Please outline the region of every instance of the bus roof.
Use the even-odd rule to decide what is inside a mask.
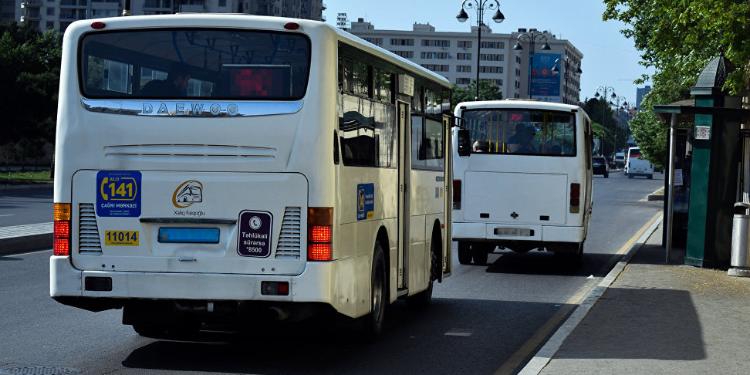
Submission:
[[[529,100],[505,99],[504,100],[482,101],[461,102],[456,106],[457,110],[470,109],[512,108],[517,109],[537,109],[548,110],[565,111],[582,110],[579,106],[552,102],[548,102]]]
[[[339,40],[381,58],[385,59],[404,70],[437,83],[446,88],[451,88],[450,82],[446,78],[415,63],[390,52],[345,31],[336,28],[324,22],[305,19],[250,15],[246,14],[194,13],[182,13],[178,14],[131,16],[81,20],[73,23],[66,30],[66,35],[78,35],[92,30],[90,25],[94,22],[104,22],[107,30],[146,28],[205,27],[218,27],[222,28],[233,27],[252,27],[257,29],[281,31],[287,31],[283,26],[291,21],[300,25],[300,30],[321,28],[336,35]]]

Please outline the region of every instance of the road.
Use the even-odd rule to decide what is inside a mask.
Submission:
[[[595,177],[595,204],[584,260],[580,266],[562,265],[551,254],[532,252],[527,254],[499,253],[490,257],[490,265],[485,267],[455,264],[453,275],[435,287],[435,304],[423,311],[414,310],[399,302],[388,311],[388,322],[381,338],[375,343],[362,342],[347,322],[320,318],[304,326],[286,325],[278,331],[259,328],[257,332],[233,335],[212,333],[190,342],[166,341],[141,338],[128,326],[120,325],[120,311],[92,313],[59,305],[48,297],[48,251],[0,258],[0,369],[23,366],[47,366],[93,374],[136,374],[158,370],[170,373],[189,370],[207,373],[257,373],[280,374],[300,373],[413,374],[488,374],[499,369],[510,372],[522,365],[565,318],[588,289],[598,283],[620,256],[616,254],[642,226],[660,210],[662,202],[645,202],[643,198],[663,184],[663,176],[658,174],[654,180],[628,179],[620,173],[612,173],[608,179]]]
[[[48,222],[52,222],[52,185],[47,185],[36,187],[27,187],[9,190],[0,190],[0,227]]]

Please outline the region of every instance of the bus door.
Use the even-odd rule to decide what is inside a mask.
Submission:
[[[408,288],[408,273],[409,245],[410,237],[409,232],[410,208],[410,196],[411,144],[410,104],[401,101],[397,101],[397,114],[399,134],[398,181],[399,186],[398,203],[398,276],[397,281],[398,289],[404,289]]]
[[[444,227],[442,231],[442,241],[443,245],[442,254],[442,271],[438,280],[442,281],[443,274],[450,274],[451,270],[452,225],[453,195],[453,164],[452,137],[451,137],[453,118],[451,115],[443,115],[443,129],[444,135],[443,139],[444,175],[444,219],[442,222]]]

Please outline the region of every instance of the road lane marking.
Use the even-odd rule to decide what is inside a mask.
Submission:
[[[457,329],[455,328],[443,334],[446,336],[463,337],[470,337],[472,334],[471,330],[461,329]]]
[[[522,364],[524,360],[536,350],[540,345],[544,344],[544,340],[550,337],[550,340],[559,333],[562,328],[563,321],[574,313],[577,307],[585,300],[589,300],[592,307],[598,297],[593,300],[591,294],[607,280],[610,285],[616,276],[611,278],[609,273],[599,285],[592,283],[588,283],[578,290],[574,295],[567,299],[559,310],[549,319],[515,352],[495,371],[496,375],[507,374],[511,374]],[[648,233],[649,237],[655,228],[657,221],[661,217],[661,212],[658,212],[645,224],[624,244],[614,253],[613,260],[615,255],[621,255],[627,252],[643,237]],[[562,340],[558,340],[560,344],[577,325],[577,322],[569,331],[564,333]],[[537,372],[541,371],[551,358],[551,356]],[[608,262],[604,269],[610,266],[612,262]],[[528,365],[522,370],[527,370]],[[556,333],[555,330],[558,327],[560,327]],[[543,346],[538,352],[545,348]],[[554,351],[556,352],[560,345]],[[555,332],[553,336],[549,336]]]

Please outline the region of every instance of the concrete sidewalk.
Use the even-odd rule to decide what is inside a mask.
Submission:
[[[626,267],[567,338],[543,370],[542,374],[704,374],[708,373],[735,374],[750,374],[750,363],[746,358],[750,342],[750,279],[728,277],[725,271],[702,269],[681,265],[684,251],[675,251],[670,266],[664,263],[664,249],[659,246],[662,232],[660,227],[637,252]]]

